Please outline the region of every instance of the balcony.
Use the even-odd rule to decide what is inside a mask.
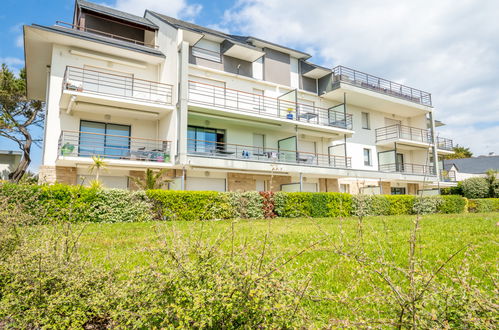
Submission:
[[[379,164],[379,171],[382,172],[399,173],[415,175],[425,175],[434,176],[436,175],[434,166],[406,163],[392,163],[388,164]]]
[[[62,21],[56,21],[55,25],[61,27],[69,29],[74,30],[82,31],[98,35],[108,37],[112,39],[133,43],[133,44],[147,47],[155,49],[160,48],[156,45],[139,40],[120,35],[115,34],[101,30],[90,28],[85,26],[72,24]],[[118,24],[125,27],[128,25],[118,23],[113,20],[112,24]],[[105,22],[109,25],[109,21]]]
[[[146,110],[160,112],[164,107],[172,104],[172,85],[134,78],[133,75],[128,76],[109,73],[90,69],[67,66],[65,72],[63,80],[63,94],[61,98],[61,107],[66,108],[69,113],[75,101],[79,101],[139,110]]]
[[[236,160],[283,164],[304,166],[334,168],[351,168],[351,158],[347,157],[334,155],[277,149],[264,147],[264,148],[244,145],[189,139],[187,146],[189,155],[194,156],[213,158]]]
[[[396,124],[384,127],[377,128],[375,131],[376,144],[383,146],[390,145],[395,142],[398,142],[419,147],[429,147],[430,144],[432,144],[432,135],[430,130]]]
[[[337,111],[337,107],[333,107],[328,109],[299,103],[295,101],[295,97],[289,97],[285,94],[278,98],[274,98],[242,91],[212,85],[195,81],[189,81],[189,101],[190,105],[233,113],[239,116],[244,116],[247,118],[267,118],[294,125],[299,124],[306,126],[313,126],[316,128],[326,128],[341,133],[351,133],[352,127],[352,114],[346,114],[342,111]]]
[[[437,149],[439,153],[446,154],[451,154],[454,152],[453,149],[454,148],[453,144],[453,140],[447,138],[437,137]]]
[[[448,171],[444,170],[440,170],[440,178],[442,182],[457,182],[456,177],[456,172],[452,170]]]
[[[368,108],[378,111],[400,115],[405,117],[409,117],[424,114],[430,111],[429,107],[432,106],[431,94],[426,92],[353,69],[341,66],[338,66],[332,69],[332,74],[319,78],[319,95],[324,98],[337,101],[342,101],[345,97],[347,103],[361,107]]]
[[[141,166],[149,164],[159,167],[163,164],[171,165],[171,141],[149,139],[117,135],[104,134],[88,132],[66,130],[61,132],[58,145],[58,160],[60,164],[67,163],[71,164],[75,162],[84,163],[81,159],[86,158],[86,163],[92,163],[91,156],[99,156],[105,158],[109,164],[133,164]]]

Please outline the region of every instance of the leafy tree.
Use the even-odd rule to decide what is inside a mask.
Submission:
[[[163,169],[156,172],[150,169],[147,169],[144,178],[130,177],[130,178],[136,186],[140,189],[145,190],[158,189],[162,189],[167,183],[172,181],[164,177],[168,169]]]
[[[489,186],[489,197],[492,198],[498,197],[496,196],[496,192],[498,189],[499,185],[499,181],[497,178],[497,171],[493,169],[490,169],[486,171],[486,178],[485,178]]]
[[[13,172],[9,174],[9,179],[15,182],[19,182],[25,173],[31,162],[30,155],[32,144],[40,141],[34,140],[30,131],[34,126],[41,126],[44,119],[43,104],[39,101],[28,100],[26,94],[26,72],[23,68],[18,77],[3,63],[0,70],[0,136],[15,142],[23,153],[21,160],[17,168]]]
[[[473,156],[473,153],[469,150],[471,149],[462,146],[456,145],[453,149],[454,154],[447,155],[446,154],[445,159],[454,159],[469,158]]]

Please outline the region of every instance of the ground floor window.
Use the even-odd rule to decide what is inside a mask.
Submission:
[[[391,194],[394,195],[405,195],[406,193],[406,188],[404,187],[392,187],[391,190]]]

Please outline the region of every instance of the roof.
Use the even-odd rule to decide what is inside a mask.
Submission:
[[[158,28],[157,26],[146,18],[127,13],[116,9],[97,4],[82,0],[76,0],[75,4],[80,7],[80,8],[110,16],[121,19],[141,25],[149,27],[149,28],[157,30]]]
[[[36,24],[33,24],[32,27],[47,31],[66,35],[86,40],[102,43],[108,45],[112,45],[118,47],[132,50],[137,51],[151,55],[159,56],[166,57],[161,51],[145,46],[136,44],[129,42],[111,38],[80,30],[56,26],[44,26]]]
[[[458,171],[462,173],[481,174],[485,173],[489,169],[499,170],[499,155],[494,156],[484,156],[468,158],[458,159],[454,159],[444,160],[444,170],[450,170],[454,165]]]
[[[229,34],[181,20],[162,14],[152,11],[146,9],[146,13],[149,13],[154,16],[168,24],[178,29],[185,29],[204,34],[210,34],[221,38],[230,40],[230,41],[244,45],[248,47],[254,47],[252,42],[259,42],[265,44],[271,48],[272,46],[276,47],[293,52],[297,53],[306,58],[310,58],[311,55],[300,51],[283,46],[251,36],[241,36],[237,35]]]
[[[0,150],[0,155],[22,155],[22,152],[21,151],[5,150]]]

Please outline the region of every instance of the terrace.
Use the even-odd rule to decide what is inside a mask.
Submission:
[[[284,94],[279,97],[275,98],[208,84],[191,80],[189,83],[189,104],[235,112],[239,115],[251,115],[284,121],[288,123],[311,125],[333,129],[340,129],[344,134],[344,130],[352,130],[352,115],[338,110],[343,109],[343,105],[332,107],[327,109],[318,107],[311,105],[302,104],[296,101],[295,91]]]
[[[270,163],[276,163],[292,165],[308,166],[332,168],[351,168],[351,157],[339,156],[331,154],[324,154],[291,150],[286,150],[279,148],[256,147],[252,146],[201,140],[189,139],[187,146],[189,155],[213,158],[250,161]]]
[[[90,158],[93,156],[97,156],[116,161],[133,161],[140,162],[171,163],[171,141],[141,138],[124,135],[104,134],[89,132],[65,130],[61,132],[58,145],[58,151],[59,159],[84,158]]]

